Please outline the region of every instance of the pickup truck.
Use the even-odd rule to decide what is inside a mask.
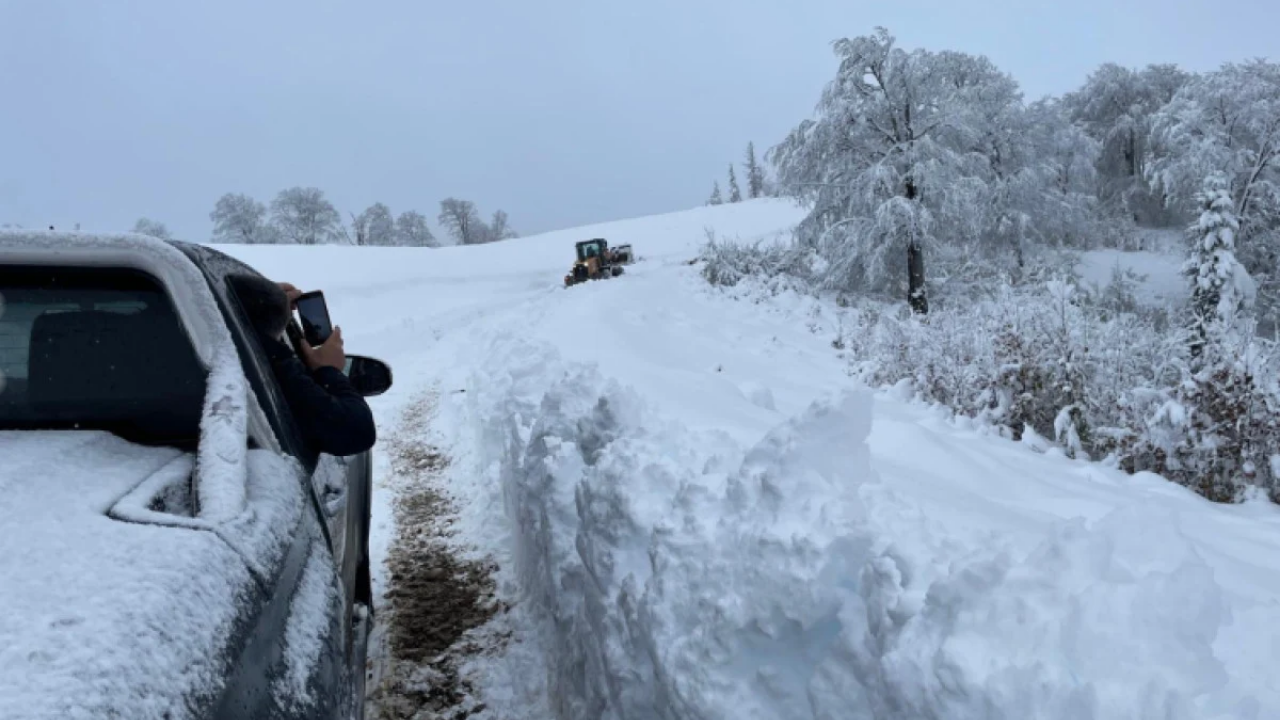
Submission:
[[[368,543],[372,484],[369,452],[340,459],[308,450],[234,290],[233,278],[257,271],[213,248],[134,235],[0,231],[0,718],[361,719],[367,642],[373,612]],[[391,369],[373,358],[349,356],[345,372],[362,395],[379,395],[391,385]]]

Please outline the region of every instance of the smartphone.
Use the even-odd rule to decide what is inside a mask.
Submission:
[[[312,291],[302,294],[296,301],[296,305],[301,322],[304,338],[313,348],[322,344],[332,335],[332,328],[325,300],[322,291]]]

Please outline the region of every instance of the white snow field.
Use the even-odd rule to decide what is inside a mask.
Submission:
[[[1185,303],[1188,293],[1187,279],[1183,274],[1185,237],[1183,231],[1175,229],[1145,229],[1137,232],[1134,242],[1143,249],[1130,251],[1104,249],[1082,252],[1076,270],[1086,288],[1105,288],[1116,274],[1131,270],[1140,280],[1134,290],[1134,299],[1141,305],[1160,307],[1179,308]]]
[[[1157,476],[1134,476],[1000,438],[887,390],[858,388],[834,347],[839,308],[794,295],[732,297],[705,284],[690,264],[709,226],[728,238],[770,237],[792,228],[803,212],[787,202],[770,200],[710,207],[467,248],[223,247],[275,278],[324,291],[349,352],[379,356],[395,367],[396,389],[371,402],[384,426],[422,391],[437,387],[441,400],[435,429],[455,461],[448,475],[460,512],[455,541],[499,563],[499,593],[514,609],[494,619],[516,629],[510,644],[466,667],[490,718],[984,718],[1159,719],[1280,718],[1280,512],[1263,502],[1218,507]],[[643,260],[615,279],[562,289],[575,241],[598,236],[632,244]],[[390,534],[389,497],[376,501],[375,552],[383,552]]]

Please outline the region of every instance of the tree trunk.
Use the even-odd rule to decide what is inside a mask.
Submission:
[[[1138,159],[1136,131],[1130,128],[1128,142],[1128,149],[1126,152],[1127,159],[1129,163],[1129,168],[1130,176],[1135,179],[1139,176],[1138,167]]]
[[[923,250],[915,241],[908,244],[907,253],[907,259],[909,282],[908,302],[914,314],[928,314],[928,304],[925,286],[925,274]]]
[[[912,237],[908,243],[907,250],[908,290],[908,302],[913,314],[928,314],[928,304],[925,286],[925,275],[923,251],[916,238]],[[905,197],[915,203],[917,191],[913,178],[907,177],[905,187]]]

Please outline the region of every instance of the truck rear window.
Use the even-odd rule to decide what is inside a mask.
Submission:
[[[207,376],[166,293],[156,280],[141,272],[127,269],[0,266],[0,429],[93,429],[109,431],[137,443],[193,447],[197,439]]]

